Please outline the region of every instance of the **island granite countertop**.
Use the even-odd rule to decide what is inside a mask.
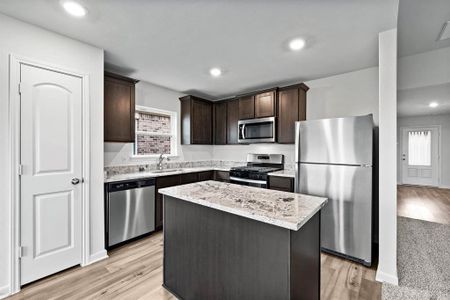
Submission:
[[[215,181],[205,181],[165,188],[158,190],[161,194],[233,214],[281,227],[288,229],[297,231],[316,213],[327,203],[327,199],[319,197],[246,186]]]

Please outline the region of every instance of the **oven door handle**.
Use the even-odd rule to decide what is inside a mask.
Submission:
[[[259,184],[267,185],[267,181],[261,180],[247,179],[235,177],[230,176],[230,181],[234,181],[243,182]]]

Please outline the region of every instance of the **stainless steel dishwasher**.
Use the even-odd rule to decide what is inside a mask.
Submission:
[[[122,182],[111,183],[107,184],[106,218],[107,224],[106,242],[109,249],[112,246],[120,244],[126,241],[151,232],[155,230],[155,179],[146,179],[144,180],[137,180]]]

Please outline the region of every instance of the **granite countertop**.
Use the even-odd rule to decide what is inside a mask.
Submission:
[[[281,227],[288,229],[297,231],[317,212],[326,204],[327,199],[308,195],[291,193],[221,182],[213,181],[204,181],[195,183],[160,189],[159,192],[165,195],[237,215]]]
[[[293,170],[288,170],[284,169],[286,170],[275,171],[275,172],[268,173],[269,176],[273,176],[284,177],[295,178],[295,171]]]
[[[109,176],[103,181],[106,183],[127,180],[146,178],[151,178],[164,176],[177,175],[182,174],[199,172],[216,170],[221,171],[229,171],[231,168],[221,167],[194,167],[190,168],[184,168],[168,169],[164,169],[165,172],[158,172],[158,170],[153,170],[141,172],[131,173],[120,174]]]

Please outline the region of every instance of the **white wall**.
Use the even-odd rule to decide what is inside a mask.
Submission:
[[[10,189],[11,178],[10,173],[9,114],[9,55],[14,54],[81,73],[89,75],[89,88],[91,123],[90,131],[91,135],[90,146],[91,161],[90,178],[90,220],[91,224],[90,231],[91,235],[90,248],[91,259],[95,259],[107,254],[104,250],[103,185],[103,50],[91,46],[19,21],[0,14],[0,150],[0,181],[2,185],[0,193],[0,298],[11,291],[9,279],[10,269],[9,259],[10,209],[11,204]]]
[[[378,111],[379,101],[378,90],[379,86],[378,71],[378,66],[370,68],[311,81],[305,82],[310,89],[307,93],[307,119],[314,119],[327,118],[373,114],[375,126],[378,126]]]
[[[416,126],[422,126],[441,125],[441,143],[440,180],[440,187],[446,188],[450,188],[450,114],[445,114],[443,115],[434,115],[420,116],[406,117],[398,118],[397,123],[398,123],[397,140],[398,147],[397,162],[398,160],[397,178],[398,182],[401,182],[401,162],[402,164],[400,149],[400,143],[401,139],[400,130],[401,127]]]
[[[413,55],[399,58],[398,69],[398,89],[400,90],[445,84],[450,83],[450,47],[448,47]]]
[[[379,281],[384,281],[397,285],[398,283],[397,270],[397,202],[396,179],[396,159],[397,155],[396,144],[397,120],[397,29],[392,29],[379,34],[379,159],[379,260],[376,278]]]
[[[178,118],[178,157],[172,159],[177,160],[186,160],[190,161],[205,160],[210,160],[212,157],[212,146],[208,145],[181,145],[181,137],[180,133],[181,129],[180,121],[180,103],[179,98],[185,95],[175,91],[142,81],[136,84],[136,105],[145,106],[165,110],[177,112]],[[135,158],[131,157],[133,148],[133,144],[129,143],[105,143],[104,149],[105,159],[105,166],[123,165],[138,164],[156,160],[156,158],[152,159],[146,158]]]

